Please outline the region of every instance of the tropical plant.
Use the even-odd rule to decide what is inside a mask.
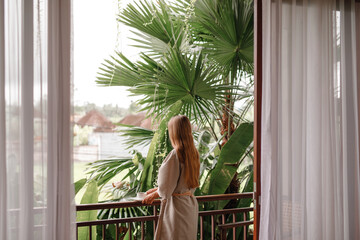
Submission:
[[[208,54],[208,57],[224,68],[223,77],[225,83],[234,86],[240,86],[246,77],[250,80],[246,87],[241,89],[241,94],[231,94],[235,89],[230,90],[228,95],[225,100],[221,122],[221,134],[225,135],[223,143],[224,145],[235,131],[234,118],[237,117],[234,111],[234,104],[236,100],[242,100],[246,102],[245,107],[239,117],[243,118],[248,109],[253,105],[253,98],[252,94],[248,94],[253,85],[250,75],[253,73],[253,50],[254,46],[253,15],[254,15],[253,2],[248,0],[199,0],[193,4],[194,13],[190,19],[190,24],[192,25],[194,40],[202,47],[204,52]],[[237,179],[237,174],[235,174],[229,187],[230,192],[237,192],[239,189],[239,183]]]
[[[130,149],[136,147],[145,147],[149,145],[154,135],[154,131],[152,130],[141,127],[133,126],[132,125],[116,124],[122,128],[119,131],[120,135],[126,138],[123,143],[123,144],[128,147],[125,148]]]
[[[98,201],[98,197],[99,193],[98,188],[96,181],[90,181],[87,185],[87,187],[83,196],[80,203],[83,204],[93,203],[97,203]],[[93,210],[91,211],[82,211],[77,213],[77,221],[81,222],[82,221],[89,221],[96,220],[97,218],[97,212]],[[91,239],[95,239],[96,235],[97,234],[93,231],[90,237],[88,229],[83,228],[79,228],[78,237],[78,239],[82,240]],[[83,179],[78,181],[74,186],[78,185],[77,192],[80,186],[84,184],[84,183]]]
[[[193,133],[200,156],[201,166],[200,187],[195,194],[220,194],[226,192],[252,191],[252,167],[251,160],[253,123],[245,122],[246,116],[253,103],[252,93],[253,49],[253,6],[250,0],[179,0],[167,3],[163,0],[152,2],[140,0],[127,6],[119,16],[118,20],[131,28],[136,37],[134,46],[142,49],[139,60],[134,62],[118,52],[103,64],[98,75],[97,83],[102,86],[126,86],[133,95],[141,96],[138,105],[159,124],[157,130],[151,131],[132,127],[122,126],[121,134],[132,137],[127,140],[128,145],[150,146],[146,158],[136,151],[133,158],[99,160],[91,164],[89,181],[96,180],[101,190],[106,191],[112,196],[112,201],[134,194],[138,191],[144,191],[154,186],[157,172],[163,158],[172,149],[167,132],[167,122],[176,114],[186,114],[198,130]],[[250,202],[236,201],[234,202],[220,202],[216,205],[203,205],[199,207],[208,209],[223,208],[230,204],[237,206],[249,206]],[[109,188],[106,184],[116,176],[125,172],[120,188]],[[121,213],[105,212],[99,213],[98,218],[111,218]],[[145,209],[134,209],[125,214],[147,214]],[[239,112],[234,107],[234,102],[240,100],[244,103]]]
[[[117,52],[117,57],[112,57],[112,60],[107,60],[101,69],[97,83],[104,86],[127,86],[133,95],[138,95],[143,97],[137,102],[143,107],[141,110],[146,110],[157,119],[162,119],[166,115],[169,108],[179,101],[181,101],[181,108],[180,113],[185,114],[193,121],[199,124],[204,124],[209,123],[211,115],[221,109],[224,104],[223,100],[228,91],[235,87],[223,84],[215,65],[206,63],[202,53],[190,55],[190,56],[184,54],[177,49],[172,49],[159,61],[158,61],[144,54],[141,55],[142,60],[135,63],[130,62],[123,54]]]
[[[250,123],[242,123],[236,130],[232,136],[226,144],[222,148],[216,165],[209,173],[208,177],[206,178],[205,182],[202,186],[201,191],[207,194],[221,194],[225,192],[231,181],[238,169],[240,164],[246,156],[253,139],[253,125]]]
[[[188,29],[191,33],[193,43],[199,47],[205,53],[209,59],[213,61],[221,67],[224,82],[233,86],[240,86],[242,81],[247,78],[251,78],[253,71],[253,49],[254,43],[253,32],[253,16],[254,12],[252,0],[200,0],[196,1],[182,0],[177,0],[177,10],[183,13],[184,19],[190,26]],[[221,130],[222,134],[226,133],[223,143],[224,145],[236,128],[233,123],[233,118],[237,116],[234,112],[234,102],[239,99],[239,95],[232,94],[225,98],[226,103],[224,107],[221,125]],[[252,99],[252,94],[245,94],[249,92],[242,88],[241,98],[247,97]],[[252,87],[252,82],[246,85]]]
[[[222,84],[221,78],[219,78],[214,66],[205,64],[201,53],[189,57],[181,52],[177,49],[170,49],[167,55],[162,58],[159,63],[146,55],[142,55],[142,61],[135,63],[131,63],[123,54],[118,54],[119,59],[113,58],[113,61],[107,61],[102,70],[101,76],[97,82],[102,85],[121,86],[131,86],[130,91],[134,94],[141,95],[144,97],[139,101],[139,105],[144,106],[143,110],[151,111],[156,118],[161,120],[159,128],[155,134],[144,166],[144,170],[141,178],[142,190],[148,189],[152,184],[157,168],[158,164],[153,164],[156,158],[164,156],[162,143],[164,142],[167,124],[171,117],[180,113],[185,114],[196,123],[201,124],[210,123],[211,113],[218,112],[220,107],[224,104],[223,100],[227,90],[231,90],[231,86]]]

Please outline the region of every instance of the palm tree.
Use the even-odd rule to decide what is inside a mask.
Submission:
[[[202,47],[204,52],[208,54],[209,58],[218,64],[223,68],[224,83],[234,86],[239,86],[244,79],[243,76],[247,74],[253,75],[253,48],[254,44],[253,17],[254,13],[253,2],[248,0],[202,0],[197,2],[193,5],[194,13],[191,22],[193,31],[194,41]],[[243,93],[245,94],[231,95],[234,90],[230,90],[225,100],[221,121],[221,134],[226,134],[222,144],[223,145],[228,141],[235,130],[234,121],[234,102],[239,98],[246,99],[247,105],[242,113],[245,113],[253,103],[253,98],[252,94],[248,94],[248,88]],[[238,192],[240,185],[237,172],[235,174],[226,192]],[[252,88],[253,83],[251,80],[247,86]]]
[[[239,187],[237,173],[239,166],[247,156],[251,156],[252,124],[240,121],[235,128],[234,119],[242,117],[252,104],[251,81],[242,88],[243,75],[252,74],[253,68],[252,62],[253,40],[252,22],[253,12],[251,3],[247,0],[199,0],[195,2],[186,0],[179,0],[175,3],[168,4],[161,0],[156,3],[145,0],[139,0],[124,9],[118,20],[130,27],[135,35],[135,46],[143,50],[138,61],[132,61],[121,53],[117,53],[104,63],[100,69],[97,82],[100,86],[127,86],[132,94],[143,96],[137,103],[160,123],[156,132],[148,132],[141,129],[129,129],[126,133],[140,138],[130,143],[142,144],[143,141],[150,142],[150,147],[146,158],[135,152],[134,158],[122,159],[100,160],[90,165],[91,180],[97,180],[98,187],[103,187],[114,176],[126,168],[131,179],[130,188],[113,190],[119,197],[139,191],[144,191],[152,187],[161,161],[171,148],[167,134],[167,123],[171,117],[180,113],[187,115],[195,125],[208,129],[196,136],[201,154],[202,176],[203,182],[200,191],[204,194],[220,194],[228,191],[239,192]],[[252,188],[251,165],[238,173],[246,183],[243,189],[249,192]],[[234,102],[240,98],[249,100],[242,114],[237,115],[234,110]],[[103,212],[100,217],[112,217],[111,213]],[[237,206],[247,206],[251,203],[238,202]],[[221,137],[217,131],[216,124],[221,130]],[[214,140],[210,144],[209,133]],[[230,185],[236,188],[226,189]],[[134,210],[133,214],[142,209]]]
[[[141,60],[135,63],[132,62],[120,53],[104,64],[97,83],[106,86],[128,86],[133,94],[144,96],[138,103],[146,110],[157,118],[161,119],[159,127],[152,140],[141,177],[142,191],[152,187],[156,172],[162,158],[167,152],[167,148],[164,147],[167,124],[171,117],[180,113],[185,114],[194,122],[200,125],[210,124],[211,113],[215,112],[219,112],[222,107],[224,97],[232,87],[228,85],[224,85],[222,80],[217,71],[217,67],[205,61],[201,52],[189,55],[181,52],[177,47],[174,46],[158,60],[144,54],[141,55]]]
[[[191,21],[193,32],[194,40],[198,45],[202,47],[204,52],[208,54],[208,57],[218,64],[223,68],[223,78],[226,84],[233,86],[239,86],[244,78],[244,74],[253,74],[253,48],[254,44],[253,27],[253,5],[252,1],[246,0],[201,0],[194,3],[194,13]],[[229,94],[225,100],[226,102],[224,108],[222,119],[221,134],[227,133],[222,144],[225,144],[235,130],[233,120],[234,103],[239,96]]]
[[[232,87],[224,84],[219,74],[215,65],[206,62],[201,52],[189,55],[182,53],[178,48],[172,48],[158,60],[142,53],[141,60],[134,63],[127,59],[123,54],[119,53],[109,61],[108,59],[101,69],[97,82],[99,85],[108,86],[128,86],[131,94],[143,96],[138,102],[142,109],[140,110],[146,110],[157,119],[163,119],[168,109],[180,100],[182,104],[180,112],[186,115],[198,124],[204,124],[209,123],[210,119],[209,114],[218,111],[223,104],[223,98]]]
[[[158,143],[164,142],[167,122],[173,115],[180,113],[186,114],[191,120],[197,124],[209,127],[213,136],[218,141],[214,125],[211,120],[214,115],[218,117],[221,133],[224,137],[222,145],[226,143],[235,130],[234,121],[234,102],[239,98],[252,98],[252,94],[239,95],[241,75],[245,73],[252,73],[253,69],[252,57],[253,53],[253,8],[251,2],[247,0],[200,0],[195,2],[184,0],[180,0],[174,5],[168,5],[162,0],[156,4],[143,0],[127,6],[119,17],[119,21],[131,27],[138,38],[134,38],[137,47],[143,49],[140,61],[134,63],[120,53],[105,62],[99,74],[97,84],[105,86],[128,86],[133,94],[144,96],[138,103],[147,111],[163,121],[154,137],[146,160],[142,177],[143,190],[151,186],[161,157],[167,153],[162,150],[164,146]],[[235,173],[234,184],[238,180]],[[252,103],[250,99],[248,106]]]

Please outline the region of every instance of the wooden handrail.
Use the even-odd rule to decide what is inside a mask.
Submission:
[[[239,208],[227,209],[217,210],[201,211],[199,212],[199,216],[203,216],[218,215],[229,214],[236,213],[240,213],[253,211],[253,209],[252,207],[248,207],[246,208]]]
[[[219,229],[228,229],[238,227],[245,226],[253,224],[253,223],[252,219],[251,221],[245,221],[232,223],[220,224],[218,225]]]
[[[153,216],[154,215],[150,216],[135,217],[121,218],[112,219],[96,220],[90,221],[78,222],[76,223],[77,227],[91,226],[100,225],[111,224],[128,223],[146,221],[153,221],[158,219],[158,216]]]
[[[102,209],[121,208],[133,207],[148,206],[153,206],[160,205],[161,201],[158,199],[151,204],[152,205],[144,204],[140,201],[117,202],[107,203],[85,204],[81,204],[76,206],[76,211],[100,210]],[[254,198],[253,197],[253,193],[251,192],[249,193],[243,193],[223,194],[215,195],[195,196],[199,203],[200,202],[216,201],[221,200],[242,199]]]
[[[151,216],[134,217],[122,218],[110,219],[98,220],[79,222],[76,223],[77,227],[92,226],[98,225],[126,223],[149,221],[157,220],[159,216],[155,216],[151,215]],[[253,208],[249,207],[251,208],[242,208],[228,209],[220,210],[200,211],[198,215],[204,217],[202,216],[220,215],[238,213],[245,213],[253,211]],[[230,228],[232,227],[227,227]]]

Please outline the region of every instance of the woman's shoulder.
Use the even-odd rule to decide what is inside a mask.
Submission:
[[[178,161],[177,154],[175,149],[173,149],[173,150],[169,152],[166,158],[164,159],[163,164],[167,162],[174,161]]]

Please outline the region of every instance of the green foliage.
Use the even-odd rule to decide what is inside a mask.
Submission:
[[[82,187],[86,184],[87,180],[88,179],[85,178],[81,179],[74,183],[75,189],[75,195],[80,191]]]
[[[205,130],[199,134],[197,138],[195,138],[197,142],[197,148],[200,155],[200,180],[205,171],[211,164],[208,159],[211,153],[209,144],[210,144],[211,139],[211,135],[209,131]]]
[[[253,83],[251,76],[253,69],[253,3],[248,0],[180,0],[168,2],[161,0],[154,2],[139,0],[128,5],[119,16],[118,20],[128,26],[136,35],[134,46],[142,49],[139,61],[133,62],[121,53],[116,53],[102,64],[96,82],[101,86],[127,86],[132,94],[142,98],[136,103],[160,124],[155,132],[137,127],[127,127],[121,130],[122,136],[129,136],[126,143],[129,147],[150,145],[146,159],[139,153],[134,150],[132,158],[100,160],[91,164],[89,170],[90,176],[89,181],[96,180],[103,191],[111,192],[111,201],[117,201],[123,197],[135,195],[139,191],[144,191],[153,187],[159,166],[171,148],[167,131],[167,124],[171,117],[178,114],[186,114],[195,126],[194,137],[200,156],[201,167],[200,171],[201,187],[195,194],[220,194],[225,192],[237,172],[240,183],[240,192],[251,191],[253,178],[251,156],[253,136],[253,124],[246,121],[246,115],[252,107],[253,103],[252,93]],[[140,216],[150,214],[146,208],[99,210],[98,219]],[[222,116],[227,115],[239,126],[225,145],[221,147],[222,136],[218,131],[223,127]],[[124,170],[126,174],[122,181],[114,188],[106,184]],[[223,208],[227,202],[222,201],[216,205],[204,204],[199,207],[205,209]],[[233,104],[237,99],[245,103],[239,111],[234,111]],[[237,206],[250,206],[251,200],[242,200],[237,202]],[[106,230],[106,235],[113,238],[114,230],[110,224]],[[205,229],[211,222],[204,221]],[[99,237],[102,229],[98,229]],[[126,231],[120,235],[125,237]],[[132,229],[138,229],[134,224]]]
[[[233,73],[235,76],[237,71],[241,70],[252,73],[253,71],[253,52],[254,46],[253,15],[254,15],[253,2],[248,0],[200,0],[195,2],[194,11],[194,16],[190,19],[193,26],[194,35],[199,43],[209,55],[209,57],[213,59],[228,71],[235,71]]]
[[[137,38],[132,38],[137,44],[135,46],[146,51],[152,56],[159,57],[166,53],[171,49],[179,49],[182,53],[188,49],[187,36],[184,23],[181,17],[174,12],[168,3],[163,0],[157,1],[157,3],[151,3],[145,0],[144,0],[131,3],[127,6],[119,17],[119,21],[132,28],[132,32],[136,34]]]
[[[235,174],[239,166],[241,160],[245,156],[246,152],[253,140],[253,123],[242,123],[233,134],[227,143],[222,147],[220,154],[219,159],[214,169],[210,171],[204,184],[201,189],[204,194],[223,194],[229,185]]]
[[[119,21],[130,27],[138,37],[133,39],[142,50],[140,61],[133,62],[121,53],[117,53],[110,60],[106,60],[100,70],[97,83],[102,86],[127,86],[133,95],[142,96],[138,103],[143,109],[157,118],[161,122],[158,130],[154,133],[141,176],[142,191],[152,187],[159,164],[169,149],[166,139],[166,126],[169,119],[179,113],[186,115],[199,126],[209,129],[199,139],[206,144],[199,145],[199,151],[208,153],[201,156],[201,175],[205,180],[202,193],[223,193],[234,175],[247,148],[251,144],[252,136],[249,130],[232,142],[240,142],[241,147],[230,147],[237,144],[226,144],[222,150],[220,144],[221,139],[216,132],[216,123],[221,125],[219,117],[221,112],[227,111],[231,119],[238,119],[240,126],[237,132],[242,131],[248,123],[241,123],[245,112],[249,111],[251,104],[251,87],[246,86],[239,88],[235,85],[241,80],[242,72],[252,73],[253,67],[253,6],[250,0],[199,0],[195,2],[184,0],[179,0],[175,3],[167,3],[161,0],[155,4],[144,0],[140,0],[127,6],[119,16]],[[146,133],[141,129],[133,129],[122,132],[132,137],[127,144],[149,144],[150,132]],[[238,117],[232,110],[233,100],[250,98],[243,112]],[[109,169],[107,175],[105,171],[96,179],[107,178],[102,182],[107,182],[113,172]],[[215,140],[210,148],[204,147],[210,144],[209,132]],[[177,108],[178,103],[180,110],[172,112],[168,109]],[[230,97],[230,105],[226,105],[224,100]],[[221,181],[222,176],[226,178],[225,182]],[[237,151],[234,158],[232,151]],[[239,96],[236,92],[243,93]]]
[[[155,134],[151,143],[145,163],[141,178],[141,191],[145,191],[153,187],[153,182],[155,178],[155,175],[158,165],[154,164],[157,158],[164,158],[166,153],[163,152],[164,146],[161,145],[164,144],[165,136],[167,129],[167,125],[171,118],[179,113],[181,108],[183,107],[183,104],[180,100],[169,108],[166,115],[160,124],[158,129]]]
[[[141,56],[142,60],[135,63],[133,63],[122,54],[118,52],[116,57],[112,57],[112,60],[107,60],[101,69],[97,82],[99,85],[108,86],[125,86],[132,87],[128,90],[135,95],[142,96],[138,103],[147,111],[158,119],[164,118],[168,107],[180,100],[184,103],[180,113],[187,115],[191,120],[201,124],[209,123],[210,115],[219,111],[223,108],[225,96],[236,87],[223,84],[221,78],[214,65],[206,63],[202,53],[194,54],[188,56],[175,49],[171,49],[168,53],[162,57],[160,61],[151,58],[143,54]]]
[[[200,156],[200,186],[202,186],[207,173],[213,169],[218,159],[220,152],[219,147],[220,149],[220,142],[222,138],[219,138],[216,142],[213,138],[213,137],[208,130],[204,130],[197,134],[194,131],[194,138],[196,142],[197,148],[199,152]],[[199,195],[201,194],[199,189],[197,189],[195,194]]]
[[[97,203],[98,201],[98,197],[99,193],[96,181],[90,181],[87,186],[86,190],[81,200],[81,204]],[[97,218],[97,213],[96,209],[91,211],[81,211],[77,213],[77,222],[89,221],[96,220]],[[78,234],[79,238],[77,239],[81,240],[85,240],[89,239],[89,233],[88,228],[79,228]],[[96,231],[92,231],[92,239],[95,239],[96,235]]]
[[[101,188],[118,174],[123,171],[135,172],[138,168],[134,163],[132,158],[119,158],[115,159],[112,159],[98,160],[91,163],[89,165],[88,173],[90,174],[89,181],[93,180],[97,181],[99,187]],[[128,175],[127,175],[123,178],[125,179]]]
[[[131,125],[117,124],[118,126],[123,127],[119,131],[121,134],[121,136],[128,138],[123,142],[125,146],[126,144],[128,149],[136,147],[143,147],[148,146],[151,142],[153,138],[154,134],[154,131],[140,127],[132,126]]]
[[[98,219],[107,219],[122,218],[135,217],[149,215],[151,214],[147,211],[146,207],[130,207],[132,208],[110,209],[106,209],[98,211]],[[105,231],[106,239],[112,240],[115,239],[115,225],[106,225]],[[127,239],[129,224],[120,224],[119,235],[120,239]],[[132,233],[140,239],[140,235],[141,231],[139,223],[131,223]],[[102,239],[102,226],[97,226],[96,231],[97,235],[97,239]]]
[[[239,179],[245,182],[244,186],[243,187],[242,192],[253,192],[253,172],[252,165],[253,167],[252,163],[249,167],[251,167],[251,169],[245,169],[243,170],[247,172],[247,176]],[[252,202],[252,199],[241,199],[239,200],[238,201],[237,208],[243,208],[251,206]],[[243,232],[244,230],[243,228],[239,228],[237,229],[236,230],[236,239],[240,239],[240,236],[243,236]],[[250,215],[248,212],[246,215],[246,219],[248,220],[250,219]],[[244,221],[243,216],[241,216],[239,221]]]
[[[93,130],[92,131],[92,127],[88,126],[80,127],[82,126],[76,125],[74,127],[74,133],[75,135],[73,139],[73,145],[76,146],[84,145],[88,145],[88,140],[89,134],[91,134]]]

